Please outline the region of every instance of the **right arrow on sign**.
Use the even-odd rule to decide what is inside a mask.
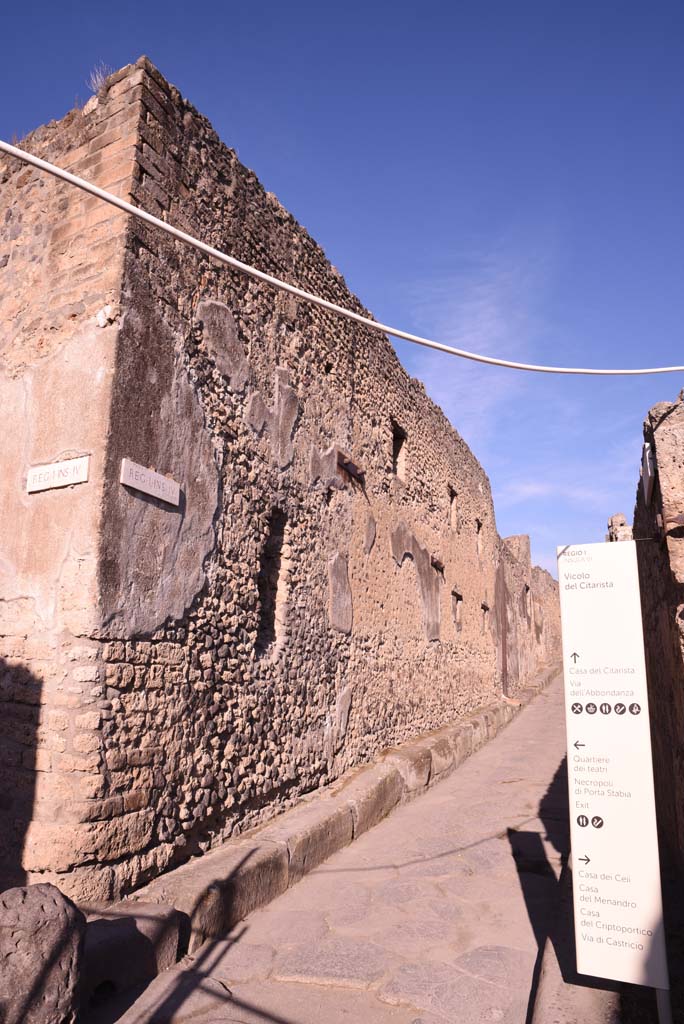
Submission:
[[[584,857],[580,857],[579,860],[587,865],[591,862],[589,857],[585,855]]]

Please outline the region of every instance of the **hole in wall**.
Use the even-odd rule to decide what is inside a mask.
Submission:
[[[478,557],[481,556],[482,550],[482,530],[483,522],[477,517],[475,521],[476,527],[476,545]]]
[[[407,437],[406,433],[398,424],[392,421],[392,470],[395,476],[402,480],[405,480],[406,468],[406,443]]]
[[[531,593],[530,586],[526,583],[523,589],[523,605],[525,614],[529,620],[531,617]]]
[[[327,361],[324,365],[324,371],[326,375],[330,374],[332,371],[333,367],[333,363],[329,361]]]
[[[455,627],[457,632],[460,632],[462,628],[463,598],[461,594],[455,589],[451,592],[452,615]]]
[[[489,621],[489,617],[490,609],[486,602],[483,602],[481,606],[482,614],[481,627],[481,631],[483,635],[488,627]]]
[[[269,519],[267,534],[260,560],[259,576],[257,581],[259,598],[259,619],[256,643],[256,651],[259,656],[276,653],[285,637],[287,618],[287,608],[290,564],[286,547],[288,528],[287,515],[282,509],[274,508]]]
[[[450,485],[448,490],[449,496],[449,508],[448,519],[450,527],[455,530],[459,529],[457,491],[452,487]]]

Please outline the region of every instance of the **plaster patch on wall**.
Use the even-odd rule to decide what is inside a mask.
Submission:
[[[310,477],[312,486],[320,480],[325,487],[343,488],[343,484],[338,473],[338,449],[336,445],[332,445],[324,451],[319,450],[316,445],[312,445],[310,457]]]
[[[429,551],[420,545],[417,539],[402,520],[391,534],[391,547],[392,555],[397,564],[401,566],[405,557],[411,557],[415,563],[419,590],[423,611],[423,624],[426,638],[431,641],[440,639],[440,575],[434,569]]]
[[[364,542],[364,551],[366,555],[370,554],[375,543],[376,535],[376,522],[372,514],[369,513],[366,523]]]
[[[273,410],[269,409],[259,392],[253,392],[250,396],[245,414],[246,423],[259,435],[266,431],[270,438],[272,450],[277,464],[281,469],[288,468],[294,457],[293,435],[299,411],[299,404],[296,392],[289,385],[289,376],[286,368],[278,367],[276,371],[274,403]]]
[[[244,347],[240,341],[232,314],[226,305],[214,300],[203,300],[197,307],[196,320],[202,324],[202,334],[208,353],[213,360],[219,372],[228,379],[233,389],[237,392],[243,391],[248,381],[249,369]]]
[[[346,556],[337,551],[328,562],[329,581],[329,607],[330,623],[333,628],[347,634],[351,633],[353,617],[352,595],[348,575],[348,565]]]
[[[100,548],[100,574],[103,630],[114,636],[149,634],[166,621],[181,618],[203,587],[206,579],[205,561],[216,543],[215,522],[218,507],[219,477],[212,441],[205,427],[203,411],[180,357],[183,345],[144,311],[142,315],[127,315],[120,334],[120,360],[125,359],[127,373],[122,373],[112,401],[112,422],[108,444],[108,468]],[[118,482],[120,462],[124,456],[174,478],[182,489],[179,508],[122,487]],[[139,356],[154,369],[154,386],[147,386],[144,372],[136,367]],[[122,381],[135,381],[135,387]]]

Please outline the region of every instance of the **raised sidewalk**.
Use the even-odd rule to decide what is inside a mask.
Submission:
[[[145,918],[154,898],[167,900],[182,912],[190,955],[159,977],[121,1019],[126,1024],[158,1024],[162,1021],[365,1021],[438,1024],[459,1020],[524,1021],[557,888],[561,857],[567,846],[567,821],[562,808],[565,799],[563,706],[559,679],[544,693],[546,677],[525,698],[540,694],[503,733],[485,744],[519,709],[506,704],[484,711],[467,725],[446,729],[386,755],[382,763],[361,770],[258,831],[152,883],[132,909]],[[369,827],[395,806],[397,810],[374,828]],[[481,1002],[489,1016],[471,1016]],[[463,1002],[463,1015],[453,1016],[458,1002]],[[422,799],[405,803],[422,791]]]

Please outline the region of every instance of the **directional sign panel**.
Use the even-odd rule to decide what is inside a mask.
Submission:
[[[667,989],[668,981],[665,950],[642,623],[635,541],[558,547],[568,750],[568,770],[577,967],[580,973]]]

